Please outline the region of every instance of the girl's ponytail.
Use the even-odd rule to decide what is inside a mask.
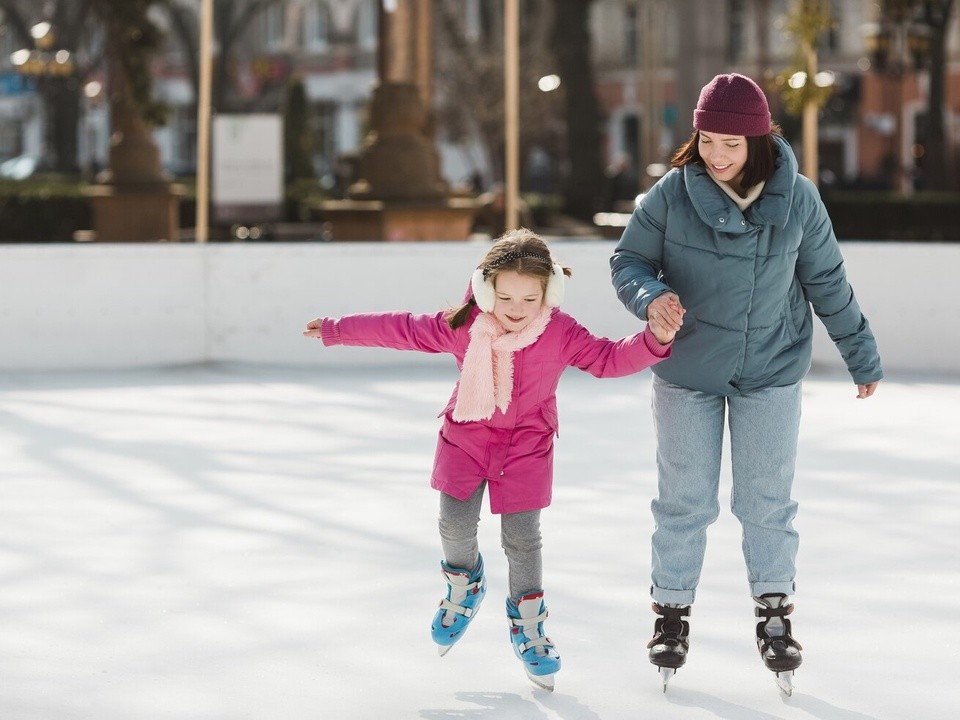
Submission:
[[[477,304],[472,296],[469,300],[458,308],[454,308],[450,309],[445,317],[445,319],[451,329],[456,329],[464,325],[471,312],[472,307]]]

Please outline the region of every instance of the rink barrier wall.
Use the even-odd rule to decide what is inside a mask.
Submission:
[[[316,316],[401,309],[427,313],[462,302],[470,273],[486,252],[488,242],[458,243],[347,243],[0,245],[0,369],[110,368],[217,362],[324,365],[450,362],[434,356],[377,349],[327,348],[300,335],[306,321]],[[848,276],[878,338],[886,371],[960,374],[960,298],[955,283],[960,264],[960,243],[842,243]],[[564,308],[596,334],[619,338],[643,327],[619,303],[610,284],[608,264],[613,242],[562,240],[551,243],[557,258],[575,272],[568,282]],[[814,365],[842,369],[843,364],[819,321],[814,342]]]

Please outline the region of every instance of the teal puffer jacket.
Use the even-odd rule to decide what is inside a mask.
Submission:
[[[775,136],[780,147],[775,172],[756,201],[743,212],[715,183],[700,163],[670,171],[648,192],[634,212],[611,258],[612,280],[620,299],[629,310],[644,320],[649,303],[663,292],[674,291],[687,311],[670,358],[654,367],[653,372],[670,383],[717,395],[728,395],[799,382],[809,369],[812,349],[812,306],[838,348],[855,383],[864,384],[883,378],[875,338],[846,278],[840,249],[824,206],[814,185],[798,172],[796,159],[787,141]]]

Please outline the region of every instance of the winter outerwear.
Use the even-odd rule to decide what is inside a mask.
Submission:
[[[489,419],[462,423],[452,420],[459,389],[459,382],[443,412],[430,486],[465,501],[485,478],[488,482],[491,511],[496,514],[529,511],[549,506],[552,494],[553,438],[559,429],[555,394],[562,372],[571,365],[600,378],[628,376],[654,364],[670,354],[670,345],[660,346],[650,330],[615,341],[595,336],[562,310],[552,309],[549,323],[535,342],[513,353],[513,379],[511,396],[505,412],[497,409]],[[324,318],[320,336],[325,345],[349,345],[452,354],[461,370],[470,340],[470,330],[482,311],[474,307],[465,325],[451,330],[445,319],[445,312],[420,316],[403,312],[351,315],[338,319]]]
[[[469,330],[470,338],[462,365],[457,398],[452,415],[453,420],[459,422],[489,419],[497,408],[502,413],[508,409],[513,387],[513,353],[535,342],[550,322],[552,314],[549,307],[544,306],[541,311],[527,326],[516,332],[508,332],[494,316],[488,313],[479,313]]]
[[[664,292],[674,291],[687,311],[670,359],[656,366],[653,373],[671,383],[704,392],[725,395],[796,383],[808,372],[812,349],[812,306],[838,348],[855,383],[866,384],[883,378],[875,339],[846,278],[841,252],[824,205],[812,183],[798,173],[796,160],[787,142],[774,134],[778,148],[775,170],[756,201],[742,212],[698,162],[671,170],[648,192],[634,212],[611,258],[612,281],[623,304],[638,317],[645,318],[649,303]]]

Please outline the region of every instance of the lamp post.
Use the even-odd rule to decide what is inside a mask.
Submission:
[[[75,78],[76,66],[73,54],[65,48],[57,48],[54,28],[48,21],[35,23],[29,30],[35,47],[16,50],[10,56],[10,61],[17,72],[30,79],[44,100],[43,116],[44,138],[44,159],[48,167],[65,170],[73,167],[76,160],[75,140],[72,144],[67,140],[61,142],[61,138],[67,138],[68,112],[67,84]],[[74,114],[79,112],[78,107],[72,107]],[[56,108],[56,112],[51,112],[51,108]]]
[[[864,25],[865,44],[870,56],[872,71],[891,80],[897,95],[894,111],[895,117],[890,155],[893,162],[894,188],[908,195],[913,191],[912,174],[913,154],[904,147],[906,137],[904,104],[905,92],[904,84],[909,76],[925,69],[929,58],[931,28],[924,22],[920,13],[920,3],[910,0],[885,0],[881,3],[878,21]]]

